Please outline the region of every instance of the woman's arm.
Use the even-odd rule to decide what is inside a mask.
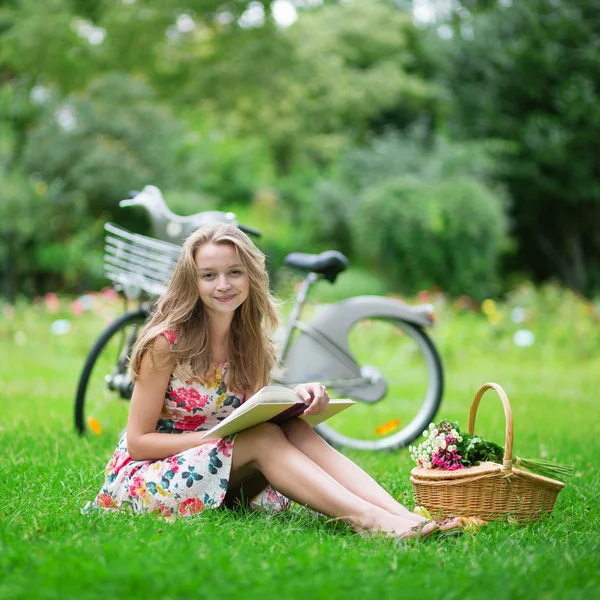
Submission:
[[[135,384],[130,407],[127,429],[128,452],[133,460],[154,460],[163,459],[207,442],[200,439],[205,432],[195,432],[177,435],[156,432],[156,425],[161,412],[170,378],[174,365],[173,360],[165,360],[169,355],[169,343],[163,336],[159,336],[154,342],[152,348],[145,353],[142,359],[138,378]]]

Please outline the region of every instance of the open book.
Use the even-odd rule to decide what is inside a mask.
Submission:
[[[348,399],[332,399],[324,411],[316,415],[302,415],[307,406],[292,389],[282,386],[276,385],[264,387],[246,401],[232,413],[217,425],[205,433],[202,439],[207,440],[222,438],[233,434],[267,421],[278,423],[296,417],[303,419],[312,427],[344,410],[356,402]]]

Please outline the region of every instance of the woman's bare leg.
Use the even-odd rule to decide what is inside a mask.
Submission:
[[[411,520],[418,524],[429,520],[413,513],[395,499],[387,492],[370,476],[356,464],[333,448],[326,442],[302,419],[293,419],[281,425],[283,431],[290,442],[343,486],[357,496],[391,513]],[[459,527],[459,521],[447,520],[440,526],[444,531]]]
[[[367,501],[386,510],[391,513],[409,518],[418,523],[425,520],[424,517],[414,514],[396,500],[387,492],[370,476],[356,464],[333,448],[326,442],[304,421],[300,419],[294,419],[284,423],[281,427],[290,442],[348,490]]]
[[[250,468],[258,471],[281,493],[298,503],[309,507],[328,516],[343,520],[358,531],[381,531],[400,537],[416,537],[418,533],[412,530],[415,524],[414,520],[390,512],[354,494],[329,475],[318,465],[289,441],[280,427],[269,423],[265,423],[238,434],[235,441],[232,465],[232,478],[247,477]],[[437,527],[433,524],[422,533],[429,533]]]

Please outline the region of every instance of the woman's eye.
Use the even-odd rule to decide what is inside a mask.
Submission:
[[[241,275],[243,271],[235,269],[237,270],[232,270],[231,273],[233,275]]]
[[[214,277],[214,274],[210,273],[206,273],[202,275],[203,280],[204,279],[210,279]]]

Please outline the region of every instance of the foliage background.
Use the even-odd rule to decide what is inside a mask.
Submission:
[[[389,290],[410,293],[436,285],[456,295],[468,294],[478,299],[508,291],[516,281],[558,279],[579,292],[594,296],[600,285],[599,186],[598,21],[593,0],[583,0],[575,6],[544,0],[513,4],[510,0],[398,1],[385,0],[224,2],[220,0],[107,0],[99,4],[76,0],[13,0],[0,3],[0,293],[11,299],[59,290],[75,293],[101,286],[102,224],[109,219],[141,233],[150,233],[147,217],[136,210],[119,210],[118,201],[149,182],[162,188],[170,207],[184,215],[215,207],[235,211],[250,225],[267,230],[262,243],[277,270],[286,251],[336,248],[346,252],[357,267],[377,270]],[[282,8],[297,19],[284,25]]]

